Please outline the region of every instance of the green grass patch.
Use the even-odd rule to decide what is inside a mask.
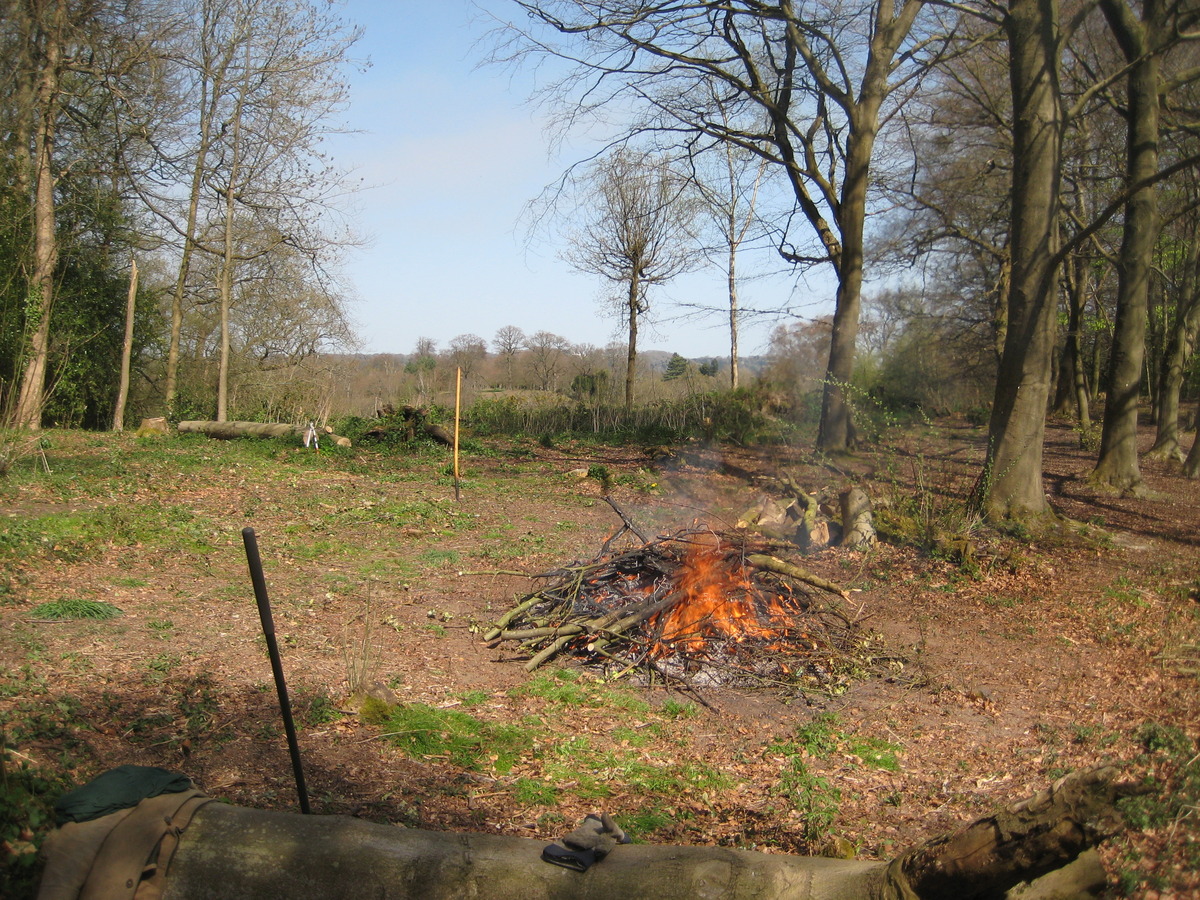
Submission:
[[[696,763],[658,763],[645,758],[637,749],[615,748],[606,743],[603,747],[596,746],[588,735],[581,735],[558,742],[546,752],[546,777],[555,784],[571,784],[570,792],[582,799],[598,799],[611,796],[614,786],[635,794],[677,797],[686,793],[705,792],[727,789],[732,783],[726,775],[711,767]]]
[[[451,566],[457,565],[461,559],[461,552],[454,550],[447,550],[432,548],[421,553],[418,559],[421,564],[432,567]]]
[[[513,800],[525,805],[553,806],[557,801],[558,792],[554,787],[540,780],[529,778],[519,778],[514,783],[512,789]]]
[[[661,729],[656,723],[648,723],[640,727],[620,726],[614,727],[611,733],[614,741],[619,745],[638,748],[643,747],[652,742],[661,733]]]
[[[414,758],[441,759],[463,768],[475,771],[490,771],[499,775],[508,773],[520,757],[532,752],[532,741],[523,728],[484,721],[460,710],[434,708],[422,702],[391,706],[382,711],[376,706],[371,713],[364,703],[364,719],[377,721],[386,737],[406,754]]]
[[[73,561],[86,558],[108,545],[168,547],[174,551],[211,552],[212,523],[198,517],[183,507],[146,500],[130,506],[98,506],[88,509],[8,520],[0,530],[0,557],[29,558],[51,558]]]
[[[681,702],[670,697],[662,704],[661,709],[662,714],[671,718],[694,718],[699,714],[699,710],[697,706],[689,701]]]
[[[589,693],[585,686],[579,683],[579,673],[569,670],[559,669],[546,673],[539,673],[524,685],[514,689],[510,693],[514,696],[527,696],[538,697],[552,703],[567,706],[580,706],[588,703]]]
[[[122,610],[106,602],[77,598],[66,598],[37,604],[30,612],[31,617],[37,619],[62,620],[108,620],[122,615]]]
[[[510,691],[510,695],[516,697],[528,696],[537,697],[559,706],[619,709],[639,715],[649,715],[653,709],[653,705],[631,690],[586,680],[577,670],[557,669],[549,672],[540,672],[523,685]]]
[[[897,773],[900,769],[898,754],[902,747],[879,738],[870,737],[852,736],[847,740],[846,749],[861,760],[868,767]]]
[[[656,832],[671,827],[675,822],[677,817],[668,812],[662,806],[654,805],[628,814],[615,817],[618,823],[631,838],[633,843],[643,843]]]
[[[894,772],[899,770],[898,754],[902,747],[876,737],[844,733],[840,728],[840,719],[833,713],[822,713],[806,724],[796,727],[794,740],[776,742],[775,748],[787,755],[801,754],[818,759],[825,759],[839,750],[857,757],[868,767]]]

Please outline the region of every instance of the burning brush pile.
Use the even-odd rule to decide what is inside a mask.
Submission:
[[[878,638],[859,626],[848,604],[848,594],[836,585],[776,556],[781,546],[745,532],[721,533],[697,527],[622,550],[609,549],[617,537],[608,540],[597,559],[560,568],[536,577],[545,584],[519,601],[484,637],[490,642],[515,644],[528,659],[527,671],[564,655],[599,666],[615,676],[637,671],[649,680],[662,680],[693,688],[720,686],[768,686],[800,691],[837,692],[851,680],[874,674],[896,674],[902,666],[899,658],[884,655]]]

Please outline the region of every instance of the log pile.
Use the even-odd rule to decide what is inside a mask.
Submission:
[[[857,624],[845,590],[781,556],[796,549],[745,531],[723,533],[696,527],[618,550],[610,538],[596,558],[536,576],[544,584],[523,598],[484,635],[488,642],[516,644],[530,671],[563,655],[600,666],[613,675],[639,670],[646,676],[696,687],[728,685],[778,685],[826,692],[847,681],[851,672],[898,672],[903,662],[882,652],[876,637]]]
[[[865,550],[877,541],[870,498],[861,488],[853,487],[843,490],[834,497],[831,492],[809,493],[790,476],[783,473],[774,480],[780,497],[763,496],[756,505],[744,513],[737,525],[776,539],[789,542],[804,552],[815,552],[834,545],[850,550]]]

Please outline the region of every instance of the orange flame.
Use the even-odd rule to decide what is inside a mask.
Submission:
[[[718,637],[741,641],[751,638],[778,638],[786,633],[787,612],[779,597],[762,598],[743,566],[712,547],[693,547],[687,553],[675,588],[685,593],[681,599],[656,617],[661,637],[652,650],[652,656],[661,657],[680,650],[694,654],[703,650],[708,639]]]

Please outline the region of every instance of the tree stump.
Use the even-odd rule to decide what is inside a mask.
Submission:
[[[842,515],[843,533],[841,546],[854,550],[862,550],[874,545],[878,538],[873,524],[871,503],[866,493],[856,486],[839,494]]]

